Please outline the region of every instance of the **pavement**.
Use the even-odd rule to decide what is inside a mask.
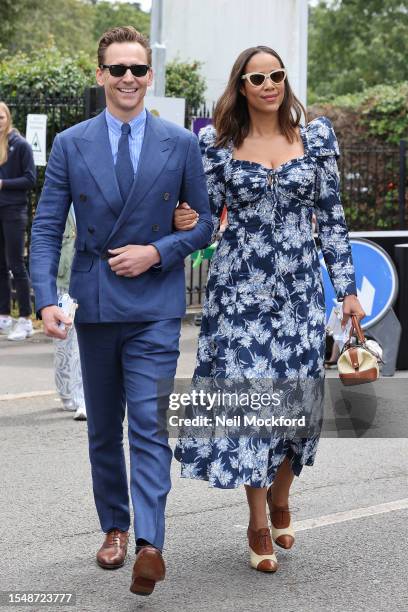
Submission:
[[[14,343],[0,340],[0,592],[43,592],[74,593],[75,605],[12,605],[13,610],[62,610],[83,612],[142,611],[175,612],[185,608],[191,612],[280,610],[294,612],[383,612],[408,610],[407,564],[408,461],[408,442],[406,438],[322,438],[314,467],[306,467],[292,487],[291,504],[297,537],[292,551],[277,550],[279,569],[275,575],[259,574],[248,566],[246,544],[247,506],[243,488],[225,491],[211,489],[205,482],[180,479],[177,461],[172,466],[173,487],[167,503],[167,534],[164,554],[167,565],[167,577],[147,599],[129,593],[134,543],[132,535],[130,554],[124,567],[115,571],[105,571],[96,566],[94,558],[102,540],[93,501],[87,447],[86,423],[73,421],[71,413],[63,412],[53,389],[53,343],[39,333],[26,342]],[[191,376],[194,363],[198,328],[188,321],[183,327],[178,377]]]

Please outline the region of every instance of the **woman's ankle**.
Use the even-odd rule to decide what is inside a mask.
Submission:
[[[260,529],[264,529],[269,527],[268,524],[268,520],[265,512],[265,516],[255,517],[250,517],[248,526],[251,530],[255,531],[259,531]]]
[[[268,500],[274,507],[279,508],[283,508],[288,507],[289,501],[289,496],[288,492],[284,492],[274,489],[272,484],[269,490]]]

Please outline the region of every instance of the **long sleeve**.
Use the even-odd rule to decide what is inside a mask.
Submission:
[[[216,136],[215,128],[211,125],[202,129],[199,134],[199,141],[207,183],[212,222],[214,227],[210,243],[214,242],[219,230],[220,224],[220,218],[226,201],[225,190],[224,168],[226,160],[226,149],[219,149],[214,147]]]
[[[71,202],[71,195],[66,157],[62,145],[60,136],[56,136],[53,145],[46,171],[44,187],[37,208],[32,228],[31,250],[30,257],[30,271],[32,283],[35,291],[36,305],[36,310],[40,311],[43,307],[57,303],[57,295],[56,282],[62,239],[69,209]]]
[[[166,271],[183,264],[185,257],[197,250],[204,247],[208,242],[212,231],[212,226],[208,200],[207,189],[199,147],[195,135],[192,133],[181,186],[179,200],[188,202],[192,209],[199,213],[199,220],[194,229],[187,231],[176,231],[152,243],[160,253],[161,263],[156,269]]]
[[[21,166],[23,169],[23,175],[15,178],[6,178],[2,179],[2,189],[7,190],[28,190],[34,187],[36,179],[36,171],[33,158],[32,150],[29,144],[24,141],[20,144]]]
[[[339,155],[338,143],[331,122],[326,118],[322,117],[309,124],[310,137],[314,144],[317,166],[317,174],[315,206],[315,213],[317,218],[322,251],[329,275],[337,296],[338,300],[342,300],[346,295],[353,294],[357,295],[351,249],[344,212],[341,202],[339,174],[336,160]]]

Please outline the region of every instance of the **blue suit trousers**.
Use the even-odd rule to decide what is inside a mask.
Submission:
[[[128,484],[123,442],[123,423],[127,407],[130,456],[130,489],[134,513],[135,539],[143,538],[161,550],[164,544],[165,528],[164,514],[167,495],[171,487],[170,470],[172,455],[167,436],[162,430],[158,418],[158,382],[174,378],[179,354],[180,318],[159,321],[132,323],[76,323],[81,362],[88,421],[89,451],[95,502],[102,530],[106,532],[114,528],[128,531],[130,523]]]

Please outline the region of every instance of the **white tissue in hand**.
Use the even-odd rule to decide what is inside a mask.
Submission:
[[[72,323],[74,321],[75,313],[78,306],[76,300],[71,298],[67,292],[58,297],[58,305],[63,311],[66,316],[71,319]],[[66,326],[61,320],[58,325],[60,329],[64,330]]]
[[[371,350],[379,359],[382,359],[383,353],[382,347],[374,340],[370,339],[366,341],[366,344],[367,348]]]
[[[340,351],[341,351],[344,345],[348,340],[350,335],[351,323],[350,318],[346,324],[345,328],[342,328],[341,321],[342,323],[343,315],[342,304],[338,304],[337,306],[333,308],[326,326],[326,332],[333,337],[334,342],[336,343]]]

